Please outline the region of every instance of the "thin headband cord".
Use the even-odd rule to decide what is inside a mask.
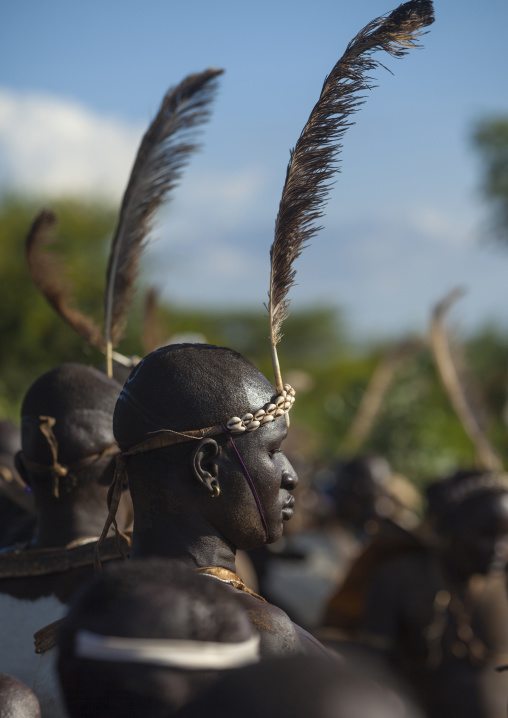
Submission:
[[[265,532],[266,537],[268,540],[268,529],[261,502],[253,481],[243,460],[228,429],[223,424],[223,429],[233,448],[242,466],[253,495],[256,502]]]
[[[116,442],[108,446],[100,452],[88,456],[76,461],[69,465],[63,465],[58,460],[58,442],[53,431],[56,421],[55,417],[41,415],[37,417],[32,417],[37,419],[39,429],[45,438],[52,455],[52,465],[42,464],[29,460],[23,455],[22,460],[27,469],[33,472],[40,473],[45,473],[50,472],[53,479],[53,494],[56,499],[60,498],[60,479],[66,477],[70,477],[73,471],[79,469],[89,466],[98,461],[109,456],[118,455],[119,449]]]
[[[95,548],[94,559],[95,572],[100,572],[101,568],[100,557],[100,548],[106,537],[111,526],[114,525],[116,537],[120,533],[116,524],[115,516],[121,497],[123,488],[127,483],[127,457],[153,451],[191,441],[200,440],[225,433],[230,441],[241,464],[257,505],[266,535],[268,540],[268,529],[261,502],[253,482],[232,438],[232,434],[250,433],[288,413],[292,407],[295,400],[295,391],[289,384],[285,384],[281,393],[254,413],[249,412],[240,417],[234,416],[224,424],[219,424],[201,429],[185,431],[179,431],[172,429],[161,429],[151,433],[149,438],[117,454],[115,475],[108,494],[108,515],[101,535]],[[124,386],[120,399],[126,391]]]

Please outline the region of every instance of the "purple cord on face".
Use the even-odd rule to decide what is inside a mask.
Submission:
[[[268,540],[268,529],[262,506],[262,505],[257,492],[254,484],[250,476],[246,466],[235,444],[231,435],[227,429],[227,428],[224,424],[222,427],[232,446],[242,466],[257,505],[265,532],[266,537]]]

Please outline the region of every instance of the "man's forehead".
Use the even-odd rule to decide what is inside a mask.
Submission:
[[[241,387],[245,393],[248,402],[252,404],[252,408],[260,408],[265,403],[271,400],[276,395],[276,390],[264,376],[258,370],[254,370],[243,375],[239,380],[239,388]]]
[[[253,432],[250,436],[254,437],[263,444],[268,444],[279,445],[287,438],[288,432],[286,421],[284,416],[280,416],[275,420]]]

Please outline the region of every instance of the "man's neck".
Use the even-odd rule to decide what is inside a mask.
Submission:
[[[144,525],[139,519],[135,521],[131,554],[131,558],[145,558],[155,556],[171,558],[192,568],[210,566],[219,566],[235,572],[235,548],[209,524],[204,525],[199,519],[195,522],[190,521],[188,515],[180,519],[173,515],[162,520],[156,520],[152,518],[150,527]]]
[[[106,517],[104,510],[100,511],[92,510],[87,511],[85,506],[77,504],[73,505],[42,507],[37,509],[37,522],[35,536],[34,548],[51,548],[64,547],[73,542],[83,539],[100,536]]]

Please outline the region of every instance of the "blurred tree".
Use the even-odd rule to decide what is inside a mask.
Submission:
[[[17,420],[20,401],[28,385],[42,373],[58,363],[66,361],[82,361],[96,363],[100,361],[100,355],[93,351],[56,315],[33,285],[27,270],[24,253],[24,241],[30,225],[42,206],[36,201],[18,196],[6,196],[0,202],[0,281],[2,310],[0,314],[0,414]],[[73,288],[77,306],[100,321],[107,249],[116,214],[107,206],[85,203],[70,199],[63,199],[50,202],[60,221],[55,246],[64,259]]]
[[[325,306],[292,313],[284,326],[285,337],[279,346],[284,379],[298,386],[298,399],[292,412],[292,425],[298,428],[299,451],[320,466],[336,459],[373,371],[392,343],[360,347],[352,345],[341,313]],[[77,361],[103,367],[104,357],[91,349],[55,314],[31,283],[24,260],[24,238],[41,205],[31,200],[10,196],[0,201],[0,282],[2,301],[0,316],[0,415],[18,421],[20,401],[28,385],[45,371],[63,361]],[[474,462],[474,450],[439,383],[430,356],[423,351],[398,369],[373,428],[361,450],[381,452],[397,470],[420,485],[439,475]],[[69,270],[77,306],[101,322],[105,269],[116,214],[110,207],[64,199],[50,203],[60,220],[56,247],[61,253]],[[272,375],[268,335],[268,322],[263,307],[237,312],[185,309],[160,304],[157,311],[165,340],[186,333],[201,334],[208,342],[232,347],[251,359],[270,379]],[[489,434],[508,466],[508,453],[502,419],[505,358],[508,351],[508,339],[499,331],[489,326],[465,343],[469,364],[485,398],[490,419]],[[125,354],[141,354],[142,295],[140,291],[130,313],[126,336],[119,348]]]
[[[508,117],[486,118],[478,123],[473,133],[473,143],[479,153],[482,166],[482,190],[485,197],[492,205],[493,213],[491,225],[491,234],[499,241],[508,246]]]

